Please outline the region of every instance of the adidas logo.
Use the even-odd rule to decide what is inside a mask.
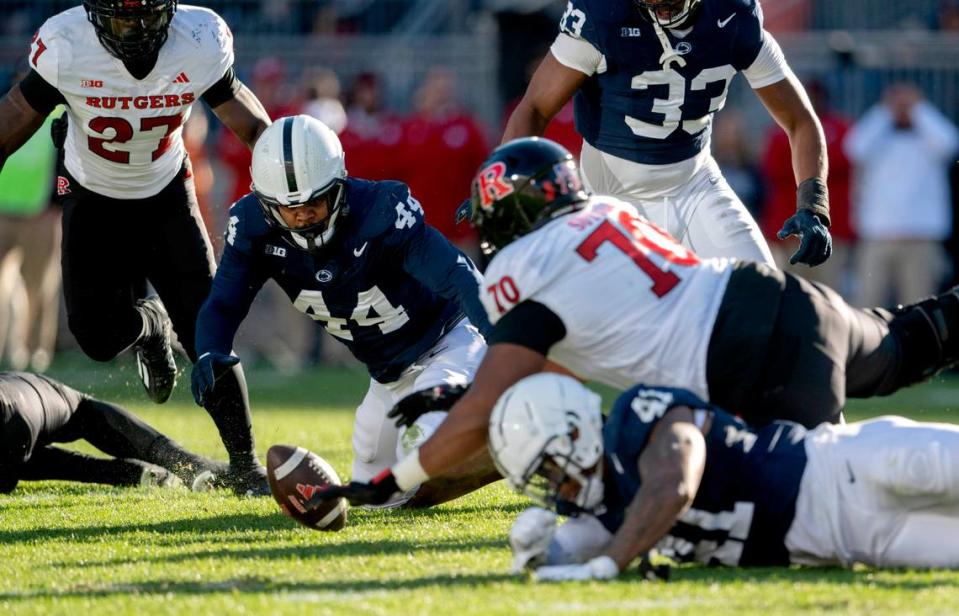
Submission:
[[[172,83],[189,83],[190,81],[185,73],[186,72],[181,72]]]

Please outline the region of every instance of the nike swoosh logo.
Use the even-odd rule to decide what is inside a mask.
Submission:
[[[368,243],[369,242],[365,242],[359,249],[355,249],[354,248],[353,253],[355,257],[360,257],[365,251],[367,247]]]
[[[717,24],[719,28],[724,28],[736,15],[736,13],[733,13],[725,19],[723,20],[717,20]]]

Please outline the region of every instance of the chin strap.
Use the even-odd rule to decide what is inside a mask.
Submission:
[[[672,46],[664,29],[659,23],[654,11],[649,10],[652,24],[664,52],[659,59],[659,63],[666,69],[670,68],[670,64],[675,62],[681,67],[686,66],[686,61]]]

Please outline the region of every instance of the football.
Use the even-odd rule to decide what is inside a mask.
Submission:
[[[340,485],[339,477],[331,465],[318,455],[302,447],[295,447],[287,445],[273,445],[267,453],[267,468],[269,485],[273,496],[285,514],[300,523],[312,529],[326,531],[337,531],[343,528],[347,520],[347,504],[342,498],[326,502],[318,507],[308,510],[305,504],[317,490],[328,485]]]

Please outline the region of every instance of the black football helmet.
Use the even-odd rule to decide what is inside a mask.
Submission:
[[[92,24],[102,45],[114,56],[125,62],[140,60],[154,56],[167,39],[169,27],[177,7],[177,0],[82,0],[88,19]]]
[[[648,21],[655,20],[661,27],[674,27],[681,26],[693,16],[701,0],[633,0],[637,6],[642,17]]]
[[[576,160],[568,150],[553,141],[537,137],[513,140],[498,147],[482,165],[472,184],[471,209],[471,222],[479,230],[482,252],[488,256],[552,218],[583,207],[589,195],[583,185]]]

